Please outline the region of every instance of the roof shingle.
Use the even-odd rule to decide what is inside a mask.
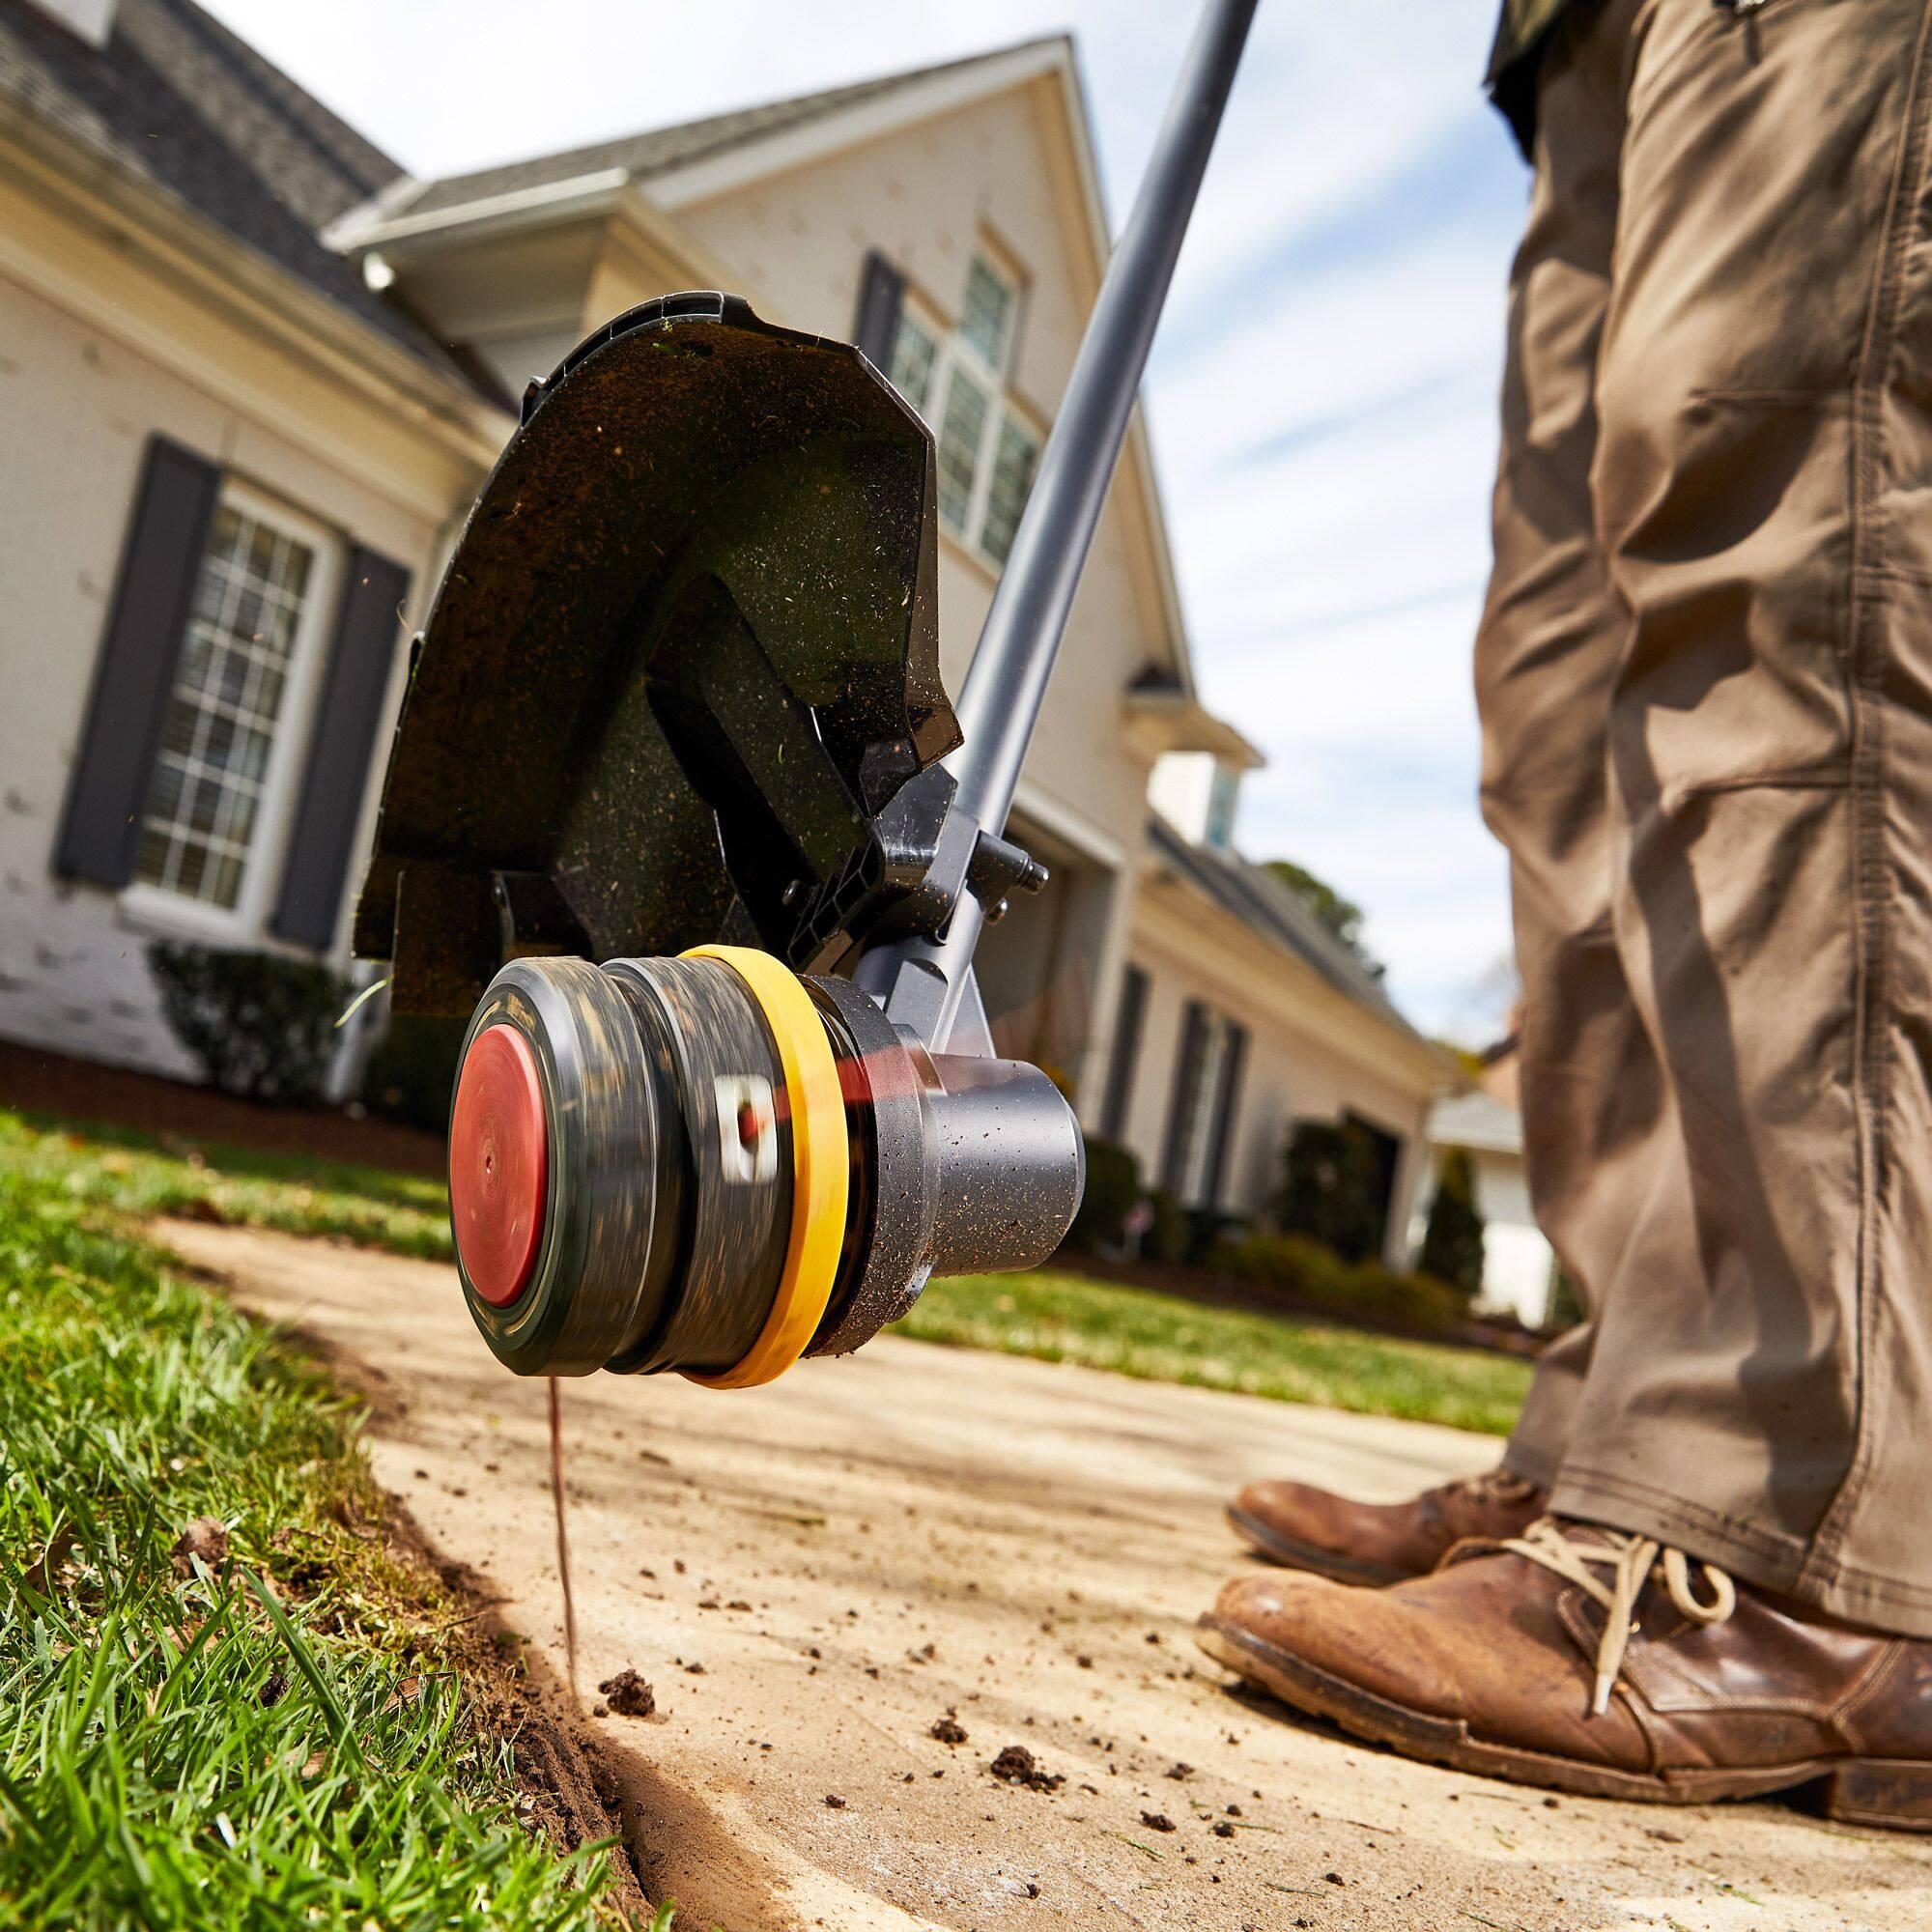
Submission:
[[[11,101],[142,182],[162,190],[445,373],[469,380],[436,338],[400,306],[368,290],[357,268],[322,242],[320,229],[403,175],[397,164],[189,0],[119,0],[107,43],[98,50],[63,29],[26,0],[0,0],[0,99]]]
[[[865,101],[939,76],[990,63],[1065,39],[1054,35],[970,56],[537,156],[424,183],[416,192],[398,197],[384,212],[391,215],[429,213],[616,168],[639,181],[721,153],[759,137],[796,128]]]

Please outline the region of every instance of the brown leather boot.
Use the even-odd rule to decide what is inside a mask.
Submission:
[[[1197,1629],[1202,1648],[1239,1676],[1291,1705],[1415,1758],[1571,1793],[1688,1804],[1818,1786],[1827,1816],[1862,1824],[1932,1832],[1932,1643],[1841,1625],[1734,1581],[1723,1572],[1642,1537],[1548,1519],[1500,1547],[1468,1546],[1428,1577],[1374,1591],[1305,1577],[1250,1574],[1228,1584]]]
[[[1262,1481],[1246,1486],[1227,1510],[1228,1520],[1257,1552],[1271,1561],[1347,1582],[1387,1584],[1429,1574],[1455,1544],[1471,1537],[1498,1540],[1520,1533],[1545,1513],[1546,1493],[1520,1476],[1500,1468],[1480,1476],[1443,1484],[1399,1505],[1360,1503],[1310,1485],[1289,1481]]]

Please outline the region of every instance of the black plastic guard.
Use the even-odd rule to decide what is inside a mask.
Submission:
[[[674,953],[717,937],[728,922],[803,969],[834,965],[860,925],[919,874],[921,851],[893,870],[895,795],[960,740],[938,669],[933,447],[926,428],[853,347],[764,324],[741,298],[701,293],[654,299],[596,331],[526,398],[523,419],[473,509],[431,611],[391,750],[374,854],[356,914],[355,951],[393,961],[398,1010],[467,1012],[506,955],[576,952],[596,959]],[[913,819],[937,829],[945,802],[936,795]]]

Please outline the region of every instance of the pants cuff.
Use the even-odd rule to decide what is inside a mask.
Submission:
[[[1825,1614],[1863,1628],[1914,1638],[1932,1637],[1932,1588],[1822,1557],[1807,1544],[1630,1480],[1566,1464],[1551,1489],[1551,1513],[1652,1538],[1721,1567],[1737,1578]]]

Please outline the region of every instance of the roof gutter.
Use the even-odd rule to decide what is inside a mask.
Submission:
[[[628,170],[614,166],[555,183],[538,185],[440,209],[412,214],[406,206],[391,214],[380,197],[348,213],[321,232],[325,244],[346,255],[377,248],[397,257],[412,252],[410,244],[469,242],[612,212],[631,178]]]

